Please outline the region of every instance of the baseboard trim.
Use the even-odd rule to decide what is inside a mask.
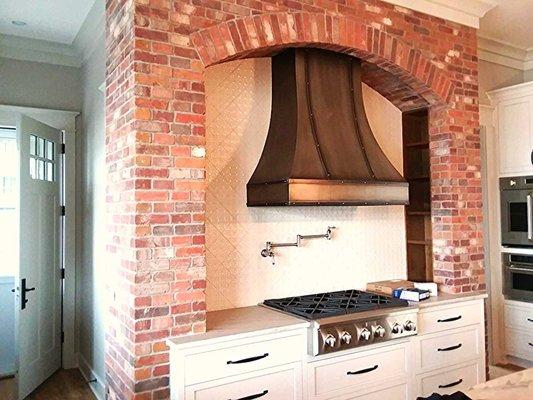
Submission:
[[[91,390],[95,396],[99,400],[105,400],[105,383],[103,379],[94,372],[87,361],[82,354],[78,353],[77,357],[78,361],[79,369],[81,373],[87,382]],[[89,381],[96,379],[96,382],[91,382]]]

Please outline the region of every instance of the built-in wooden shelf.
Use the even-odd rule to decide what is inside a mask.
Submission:
[[[404,175],[409,184],[410,206],[406,206],[407,259],[408,279],[415,281],[433,281],[433,261],[431,215],[429,149],[428,111],[424,109],[410,112],[404,112],[402,116],[403,126],[403,143]]]

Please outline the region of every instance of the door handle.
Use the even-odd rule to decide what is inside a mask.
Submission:
[[[375,366],[371,367],[356,371],[349,371],[348,370],[347,375],[356,375],[368,373],[378,369],[379,366],[377,365],[373,365]]]
[[[462,343],[459,343],[459,344],[445,348],[438,348],[437,351],[442,352],[448,351],[452,351],[458,349],[462,347]]]
[[[463,379],[459,379],[459,380],[448,384],[442,385],[437,386],[440,388],[448,388],[456,386],[463,382]]]
[[[263,392],[256,394],[244,397],[235,400],[251,400],[259,398],[264,396],[268,394],[269,392],[268,390],[264,390]],[[232,400],[230,399],[229,399],[227,400]]]
[[[28,300],[26,297],[26,293],[31,291],[35,291],[37,289],[34,287],[30,288],[26,286],[26,279],[24,278],[21,283],[21,308],[23,311],[26,307],[27,302],[28,304]]]
[[[227,361],[228,366],[229,365],[236,364],[242,364],[256,361],[260,360],[269,356],[269,353],[264,353],[263,355],[247,358],[235,361]]]

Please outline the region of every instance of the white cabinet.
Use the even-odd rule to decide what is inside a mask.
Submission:
[[[393,398],[407,399],[404,386],[407,385],[410,359],[410,344],[407,340],[402,342],[368,350],[362,350],[343,355],[330,355],[308,363],[307,368],[308,400],[345,399],[362,399],[373,398],[381,392],[386,393],[394,393]]]
[[[414,366],[415,395],[427,397],[433,393],[446,394],[461,390],[465,390],[485,380],[485,342],[484,319],[484,303],[483,299],[421,309],[419,313],[419,334],[412,338]]]
[[[505,336],[505,347],[507,355],[533,362],[533,304],[524,302],[506,300],[504,306]]]
[[[488,93],[492,103],[496,108],[497,122],[499,142],[499,154],[500,176],[531,175],[533,171],[532,153],[533,149],[533,83],[527,83],[492,91]]]

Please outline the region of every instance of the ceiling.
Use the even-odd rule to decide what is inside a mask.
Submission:
[[[95,1],[96,0],[1,0],[0,15],[0,33],[4,34],[49,41],[64,44],[72,44],[85,20]],[[16,26],[12,24],[13,20],[24,21],[27,25],[25,26]]]
[[[517,47],[524,50],[528,50],[533,48],[533,0],[494,0],[498,6],[487,12],[480,22],[479,36],[491,39]]]

